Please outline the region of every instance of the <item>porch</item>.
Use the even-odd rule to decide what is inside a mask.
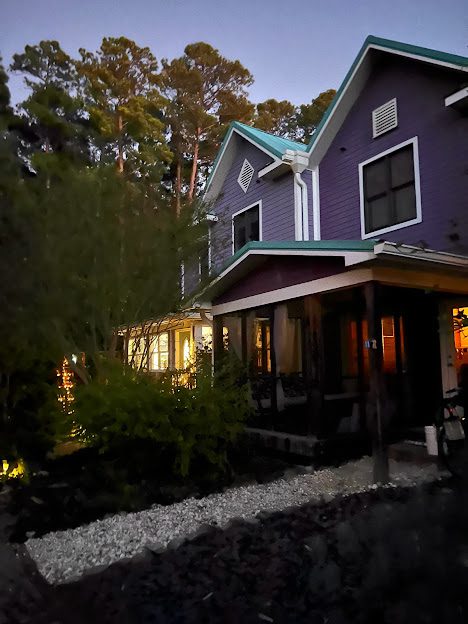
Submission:
[[[369,432],[384,431],[386,442],[406,438],[427,424],[432,424],[444,390],[444,350],[453,338],[452,319],[441,321],[441,309],[451,301],[468,295],[466,259],[448,264],[446,254],[423,261],[413,249],[398,252],[398,260],[365,250],[348,249],[352,241],[342,245],[342,257],[317,243],[296,244],[296,253],[277,257],[271,248],[252,259],[245,251],[243,260],[219,278],[213,289],[214,345],[215,365],[229,351],[244,363],[248,372],[254,416],[248,425],[256,430],[274,433],[270,441],[272,445],[284,438],[289,445],[299,435],[311,449],[313,440],[345,440],[358,445],[369,439]],[[272,272],[278,288],[271,288]],[[351,252],[355,254],[351,262],[345,256]],[[364,264],[366,269],[354,268],[354,264]],[[314,256],[308,255],[313,244]]]

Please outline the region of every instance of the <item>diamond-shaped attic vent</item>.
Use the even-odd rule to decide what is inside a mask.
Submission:
[[[373,138],[375,138],[398,126],[397,105],[397,100],[394,98],[376,109],[372,112],[372,116]]]
[[[247,159],[245,159],[242,166],[238,179],[238,182],[244,192],[247,192],[249,186],[253,176],[254,170],[253,166],[249,162]]]

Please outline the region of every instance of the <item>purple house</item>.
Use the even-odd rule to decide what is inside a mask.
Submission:
[[[456,385],[468,359],[468,341],[461,323],[468,304],[468,58],[368,36],[309,145],[298,144],[237,123],[231,125],[213,167],[205,196],[211,215],[209,266],[216,276],[206,293],[212,303],[215,365],[227,348],[248,364],[256,413],[255,429],[274,431],[276,438],[313,446],[318,438],[361,432],[376,421],[396,433],[431,423],[444,392]]]

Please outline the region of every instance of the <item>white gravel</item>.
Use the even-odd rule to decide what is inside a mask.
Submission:
[[[48,581],[55,583],[74,580],[86,571],[97,566],[106,566],[120,559],[134,556],[146,547],[155,548],[165,547],[172,540],[189,536],[203,525],[225,526],[233,518],[252,519],[261,511],[276,511],[303,504],[311,500],[330,499],[337,494],[357,492],[372,488],[372,464],[371,459],[367,457],[341,466],[282,478],[268,484],[256,484],[233,488],[201,499],[190,498],[169,506],[156,505],[146,510],[134,513],[118,514],[74,529],[47,534],[42,537],[28,540],[25,544],[41,572]],[[393,485],[415,485],[438,479],[441,475],[436,466],[431,464],[420,466],[391,460],[390,467]]]

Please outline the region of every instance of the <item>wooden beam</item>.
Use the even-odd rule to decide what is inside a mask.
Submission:
[[[224,356],[224,348],[223,325],[223,317],[219,315],[213,317],[213,342],[212,346],[213,350],[213,365],[215,370],[219,369],[219,367]]]
[[[311,417],[308,423],[308,433],[320,434],[323,427],[322,419],[323,407],[323,345],[322,322],[322,307],[320,295],[310,295],[304,298],[305,334],[304,338],[305,358],[305,374],[308,403],[311,409]]]
[[[372,440],[374,466],[373,475],[375,483],[385,483],[389,481],[389,475],[388,454],[385,439],[385,432],[387,416],[386,409],[387,402],[386,397],[386,389],[383,371],[383,351],[380,300],[380,286],[373,281],[364,286],[364,292],[366,304],[366,314],[368,323],[369,339],[365,346],[369,349],[370,383],[367,405],[367,420]]]

